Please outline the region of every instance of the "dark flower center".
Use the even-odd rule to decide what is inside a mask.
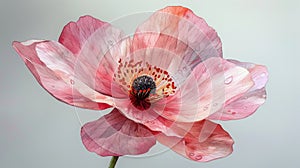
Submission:
[[[151,105],[151,104],[148,98],[150,94],[151,94],[155,93],[156,89],[156,85],[153,79],[149,76],[144,75],[138,77],[133,81],[129,95],[131,101],[134,106],[140,110],[144,110],[148,109]]]

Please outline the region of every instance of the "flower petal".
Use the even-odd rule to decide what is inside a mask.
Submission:
[[[70,65],[69,67],[70,62],[63,62],[63,56],[72,57],[69,52],[62,47],[58,48],[60,46],[55,43],[47,41],[37,41],[34,40],[25,42],[22,43],[18,42],[14,42],[13,46],[17,52],[22,58],[27,66],[41,86],[43,87],[51,94],[56,98],[68,104],[79,107],[98,110],[105,109],[111,106],[107,104],[111,104],[107,97],[100,96],[97,98],[107,99],[107,101],[99,102],[92,101],[88,95],[83,91],[85,88],[84,86],[80,91],[74,88],[78,83],[74,86],[75,78],[71,79],[70,75],[72,74]],[[38,46],[49,46],[49,50],[45,50],[45,55],[49,56],[48,61],[53,63],[48,66],[42,60],[39,56],[37,50]],[[64,79],[62,75],[67,75],[68,72],[69,77]],[[61,56],[58,54],[65,54]],[[58,69],[61,70],[59,73]],[[57,58],[57,60],[54,59]]]
[[[103,94],[111,96],[112,75],[116,69],[117,65],[117,62],[121,56],[123,57],[127,55],[127,50],[129,51],[130,44],[130,39],[126,37],[123,41],[124,34],[120,29],[115,28],[110,24],[97,19],[90,16],[83,16],[76,22],[71,22],[65,26],[59,39],[60,44],[61,43],[72,52],[77,59],[74,69],[74,74],[83,82],[90,87],[99,92]]]
[[[232,153],[232,146],[234,142],[228,133],[219,125],[214,123],[207,120],[201,120],[203,121],[196,122],[191,128],[186,135],[182,138],[160,134],[157,135],[157,140],[164,145],[168,146],[174,151],[183,156],[189,159],[200,162],[204,162],[209,161],[227,156]],[[209,127],[208,131],[207,131],[206,127]],[[215,128],[212,130],[211,128]]]
[[[214,29],[207,25],[203,18],[196,16],[190,9],[179,6],[167,7],[154,13],[148,20],[138,27],[134,35],[133,42],[132,51],[136,52],[135,51],[143,49],[159,48],[163,50],[166,50],[180,57],[182,65],[181,64],[180,70],[187,67],[192,70],[197,64],[206,59],[212,57],[222,57],[222,50],[221,43],[220,39]]]
[[[254,84],[249,91],[248,91],[242,95],[237,99],[233,100],[228,100],[224,108],[216,113],[212,114],[209,118],[209,119],[216,120],[230,120],[241,119],[247,117],[255,112],[258,108],[260,106],[265,102],[266,97],[266,93],[265,86],[267,82],[268,78],[268,72],[265,66],[252,64],[253,63],[245,63],[233,60],[228,60],[231,62],[236,64],[237,65],[247,69],[250,73],[254,82]]]
[[[92,88],[103,94],[112,96],[112,90],[111,86],[113,81],[113,74],[117,73],[118,62],[121,57],[127,57],[130,49],[130,38],[124,38],[124,34],[119,30],[115,28],[108,24],[106,24],[93,33],[83,46],[80,52],[77,57],[77,62],[75,66],[75,74],[85,83]]]
[[[257,65],[252,63],[244,62],[240,62],[236,60],[228,60],[228,61],[233,63],[248,70],[251,74],[252,78],[254,82],[254,83],[253,87],[248,91],[250,92],[256,90],[258,90],[264,88],[268,80],[268,71],[266,67],[262,65]]]
[[[148,151],[156,142],[156,138],[149,129],[142,125],[134,122],[128,119],[124,116],[115,108],[112,112],[106,115],[95,121],[87,123],[82,127],[81,132],[81,137],[84,145],[90,152],[94,152],[101,156],[114,156],[131,155],[135,155],[142,154]]]
[[[143,123],[143,124],[153,131],[161,132],[162,133],[167,136],[172,136],[181,138],[185,136],[193,126],[193,123],[184,123],[167,120],[166,118],[159,116],[153,120],[149,120]]]
[[[201,120],[216,112],[223,107],[228,100],[234,100],[247,91],[252,87],[253,83],[251,76],[246,69],[236,65],[218,57],[214,57],[208,59],[197,66],[186,81],[179,89],[175,95],[168,97],[165,101],[159,101],[157,107],[164,107],[164,109],[155,109],[157,113],[170,120],[180,122],[192,122]]]
[[[157,132],[161,132],[166,135],[169,136],[184,137],[191,128],[193,124],[192,122],[190,123],[186,123],[178,122],[173,120],[169,120],[161,116],[157,113],[156,113],[155,109],[163,108],[165,107],[160,107],[155,104],[150,106],[152,107],[142,111],[138,109],[132,105],[129,99],[119,99],[117,100],[116,101],[116,106],[123,115],[127,118],[137,123],[139,123],[146,126],[151,130]]]
[[[129,119],[137,123],[138,123],[142,124],[146,126],[151,130],[157,132],[162,132],[167,135],[177,136],[181,137],[184,133],[180,133],[183,131],[181,129],[177,127],[176,123],[173,121],[168,120],[162,117],[157,113],[153,110],[155,108],[153,106],[147,109],[142,111],[133,106],[130,100],[131,99],[115,99],[115,104],[116,106],[124,116]],[[183,132],[187,132],[184,129]]]
[[[141,49],[131,53],[130,58],[131,59],[133,58],[135,62],[142,62],[142,66],[146,67],[149,63],[152,67],[156,67],[168,72],[168,73],[176,83],[176,87],[182,84],[190,73],[191,73],[191,67],[185,63],[180,55],[176,55],[176,53],[168,51],[168,50],[160,48],[144,48],[146,49]]]
[[[101,21],[90,16],[81,16],[77,22],[71,22],[66,25],[63,30],[59,38],[59,42],[65,46],[67,48],[73,53],[75,54],[79,52],[86,41],[91,35],[101,27],[107,23]]]

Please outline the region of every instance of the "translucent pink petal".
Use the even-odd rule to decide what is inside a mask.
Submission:
[[[123,32],[107,23],[97,19],[90,16],[83,16],[76,22],[71,22],[65,26],[59,39],[59,42],[63,44],[67,48],[77,57],[76,63],[74,66],[74,74],[83,82],[90,87],[99,92],[106,95],[111,95],[111,91],[112,77],[117,65],[117,61],[118,61],[120,57],[125,57],[130,46],[130,40],[131,39],[127,38],[123,40],[124,36]]]
[[[90,122],[84,125],[81,130],[81,137],[84,145],[90,152],[94,152],[102,156],[114,156],[131,155],[135,155],[142,154],[148,151],[156,142],[156,138],[149,129],[142,125],[134,122],[128,119],[120,113],[117,109],[113,109],[112,112],[106,115],[95,121]]]
[[[249,90],[249,92],[260,89],[264,88],[268,80],[268,71],[266,67],[262,65],[257,65],[252,63],[244,62],[240,62],[236,60],[227,60],[237,65],[247,69],[251,74],[252,78],[254,82],[254,83],[253,87]]]
[[[185,136],[193,126],[193,123],[183,123],[179,122],[171,121],[163,117],[159,116],[153,120],[148,120],[148,121],[143,123],[143,124],[153,131],[161,132],[163,134],[167,136],[172,136],[181,138]],[[215,128],[211,128],[212,131]]]
[[[146,66],[147,63],[151,65],[153,67],[157,67],[168,72],[176,83],[179,84],[183,83],[184,81],[191,72],[191,67],[185,63],[180,55],[176,55],[176,53],[168,51],[167,49],[157,48],[153,48],[149,48],[141,49],[131,53],[130,58],[133,58],[135,62],[137,62],[141,61],[143,66]]]
[[[265,86],[267,82],[268,78],[268,72],[265,66],[252,64],[253,63],[247,63],[239,62],[234,60],[230,60],[230,62],[234,63],[239,66],[246,68],[250,73],[254,82],[254,84],[249,91],[248,91],[242,95],[240,97],[233,100],[228,100],[226,103],[225,107],[216,113],[210,116],[209,115],[209,119],[218,120],[230,120],[239,119],[247,117],[255,112],[265,101],[266,97],[266,93]]]
[[[170,136],[183,137],[189,130],[193,124],[194,123],[180,123],[166,119],[154,111],[155,108],[160,108],[158,107],[154,107],[157,105],[153,105],[148,109],[142,111],[133,106],[129,98],[127,98],[122,99],[114,99],[116,108],[118,108],[120,112],[121,113],[127,118],[137,123],[141,124],[145,126],[151,130],[157,132],[161,132],[166,135]]]
[[[59,38],[59,42],[62,44],[72,52],[75,54],[79,52],[86,41],[91,35],[101,27],[107,23],[101,21],[97,19],[90,16],[81,16],[77,22],[71,22],[66,25],[63,30]]]
[[[146,110],[142,111],[133,106],[129,98],[126,98],[122,99],[113,99],[115,100],[115,104],[116,106],[125,117],[137,123],[143,124],[153,131],[162,132],[167,135],[178,136],[182,136],[182,134],[177,133],[183,130],[176,130],[178,129],[176,123],[173,121],[168,120],[162,117],[157,113],[153,110],[155,108],[153,106]]]
[[[145,50],[145,57],[152,57],[151,48],[163,49],[165,53],[169,52],[176,56],[180,57],[180,63],[178,71],[185,68],[185,71],[192,70],[197,64],[206,59],[212,57],[222,57],[222,48],[220,39],[214,29],[213,29],[201,18],[197,16],[190,10],[183,7],[178,6],[174,7],[167,7],[154,13],[149,19],[137,28],[133,40],[132,52],[135,52],[141,50]],[[153,59],[159,63],[160,59]]]
[[[83,46],[80,52],[77,57],[76,63],[74,69],[75,69],[75,73],[78,77],[80,79],[89,86],[97,91],[106,95],[112,95],[112,90],[111,86],[113,81],[113,74],[115,74],[118,66],[118,62],[121,57],[127,57],[129,52],[130,44],[130,38],[123,38],[123,33],[119,30],[115,28],[108,24],[106,24],[93,33]]]
[[[216,112],[222,108],[228,100],[234,100],[249,90],[254,85],[250,73],[246,69],[225,60],[219,57],[213,57],[199,64],[193,71],[185,82],[179,89],[175,95],[169,97],[164,101],[159,101],[155,107],[165,107],[158,109],[153,108],[157,113],[170,120],[180,122],[192,122],[201,120]]]
[[[72,70],[70,66],[71,62],[64,62],[63,56],[66,56],[68,58],[72,58],[71,53],[64,49],[64,47],[56,48],[60,46],[53,42],[45,41],[29,41],[21,43],[19,42],[14,42],[13,46],[17,52],[22,58],[27,66],[41,86],[43,87],[51,94],[56,98],[68,104],[84,108],[99,110],[108,108],[111,101],[106,101],[102,102],[98,101],[97,102],[93,101],[88,96],[86,92],[84,87],[79,90],[73,87],[80,83],[75,84],[75,78],[73,79],[71,78],[72,72],[68,71]],[[38,45],[41,50],[41,46],[49,46],[48,50],[43,53],[45,53],[43,59],[38,55],[37,51]],[[46,59],[45,55],[49,56],[48,62],[48,66],[41,60]],[[101,96],[97,97],[99,99],[109,99],[105,97]],[[54,59],[58,56],[57,60]],[[59,54],[64,54],[60,56]],[[56,53],[56,55],[53,54]]]
[[[118,108],[122,114],[123,114],[128,118],[138,123],[143,123],[154,120],[159,117],[159,114],[155,113],[151,107],[149,109],[143,110],[144,111],[137,109],[132,103],[128,96],[127,98],[119,99],[114,99],[116,108]]]
[[[186,135],[182,138],[160,134],[157,135],[157,140],[164,145],[168,146],[174,151],[183,156],[189,159],[200,162],[204,162],[213,160],[219,158],[225,157],[232,153],[232,147],[234,142],[228,133],[219,125],[214,123],[207,120],[203,120],[195,123],[194,124]],[[210,128],[207,132],[205,125],[209,125],[209,127],[215,127],[212,132]]]

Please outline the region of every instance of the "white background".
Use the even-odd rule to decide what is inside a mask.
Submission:
[[[71,21],[75,21],[82,15],[88,14],[105,21],[112,21],[125,16],[141,12],[152,12],[169,5],[182,5],[190,8],[198,15],[204,18],[211,26],[215,28],[222,40],[224,57],[263,64],[268,67],[270,76],[267,88],[268,97],[266,102],[253,116],[237,121],[222,122],[223,127],[231,134],[235,141],[233,154],[226,158],[206,163],[199,163],[188,160],[170,151],[156,156],[140,158],[124,157],[119,160],[117,168],[128,168],[137,167],[150,168],[154,167],[159,168],[171,167],[180,168],[212,168],[237,167],[250,168],[255,167],[264,168],[268,167],[277,168],[285,167],[292,168],[300,166],[299,152],[300,148],[300,112],[299,107],[300,99],[299,60],[300,0],[197,0],[176,1],[158,0],[145,1],[135,0],[120,1],[116,0],[89,0],[85,1],[65,0],[50,0],[46,1],[36,0],[19,1],[15,0],[0,0],[0,119],[0,168],[7,168],[106,168],[110,158],[103,158],[87,151],[82,144],[79,133],[80,125],[73,107],[60,103],[40,87],[15,51],[11,48],[11,42],[15,40],[22,41],[32,39],[48,39],[57,40],[64,25]],[[85,112],[98,115],[100,112],[90,111]],[[134,20],[128,20],[128,23],[137,24]]]

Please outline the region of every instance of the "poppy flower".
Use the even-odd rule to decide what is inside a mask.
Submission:
[[[44,40],[34,40],[23,42],[14,42],[13,46],[41,86],[57,99],[70,105],[93,110],[101,110],[112,108],[111,112],[94,121],[86,123],[81,130],[82,141],[87,150],[102,156],[136,155],[146,153],[157,141],[183,156],[189,159],[201,162],[208,161],[227,156],[232,153],[233,140],[229,134],[218,124],[209,120],[233,120],[245,118],[253,113],[266,99],[265,87],[268,73],[265,66],[225,59],[222,56],[222,48],[221,41],[215,30],[208,25],[203,19],[197,16],[189,9],[178,6],[167,7],[156,12],[147,20],[137,27],[134,35],[130,37],[110,24],[89,16],[83,16],[76,22],[71,22],[64,27],[58,41]]]

